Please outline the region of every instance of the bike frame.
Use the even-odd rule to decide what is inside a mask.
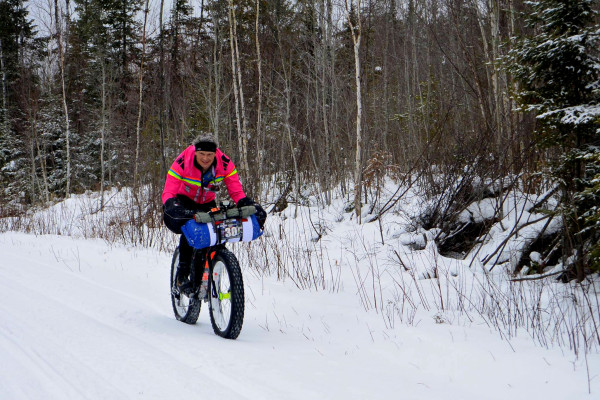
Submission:
[[[190,276],[190,280],[192,283],[192,288],[195,296],[200,300],[205,300],[208,295],[208,278],[213,268],[213,259],[221,245],[200,249],[194,249],[192,254]],[[205,283],[207,287],[203,287]]]

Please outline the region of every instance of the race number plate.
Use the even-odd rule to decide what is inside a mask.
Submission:
[[[242,221],[237,219],[229,219],[224,221],[216,227],[220,232],[220,236],[222,241],[236,241],[241,239],[243,235]]]

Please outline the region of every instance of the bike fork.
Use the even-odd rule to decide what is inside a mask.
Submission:
[[[205,251],[194,249],[192,260],[194,267],[192,270],[192,274],[191,276],[192,282],[197,282],[196,277],[196,273],[201,273],[201,277],[199,286],[198,291],[198,299],[208,299],[208,279],[212,264],[212,261],[216,252],[216,251],[210,249]],[[197,267],[198,263],[195,262],[195,260],[198,255],[200,255],[200,263],[201,267]]]

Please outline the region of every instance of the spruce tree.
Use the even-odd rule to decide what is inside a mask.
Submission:
[[[106,179],[109,171],[114,169],[117,158],[122,167],[119,171],[130,171],[127,162],[131,160],[132,139],[135,122],[135,101],[131,101],[137,92],[137,82],[132,65],[137,64],[140,51],[138,47],[140,25],[136,18],[136,13],[141,9],[142,0],[129,1],[121,0],[74,0],[76,15],[71,27],[73,33],[70,37],[70,45],[72,68],[70,79],[71,96],[73,100],[72,106],[77,119],[75,123],[79,140],[74,144],[75,184],[81,189],[87,189],[97,185],[103,172]],[[109,156],[110,148],[115,149],[118,153],[117,157]],[[104,170],[100,163],[104,159]]]
[[[528,2],[532,10],[527,20],[533,34],[518,39],[508,57],[509,70],[513,73],[520,87],[516,97],[523,110],[537,113],[537,145],[539,149],[555,155],[549,177],[560,184],[562,191],[561,204],[557,212],[564,220],[565,236],[563,247],[565,258],[572,275],[580,279],[592,268],[600,271],[598,260],[598,242],[600,231],[597,206],[600,191],[598,187],[600,131],[600,66],[598,50],[600,27],[595,21],[597,16],[593,9],[593,0],[541,0]]]
[[[27,126],[23,113],[18,104],[18,98],[23,95],[20,91],[23,82],[30,78],[26,71],[27,66],[23,59],[23,55],[34,48],[33,38],[35,33],[31,20],[27,18],[28,12],[22,0],[1,0],[0,5],[0,167],[0,197],[4,204],[20,202],[27,196],[27,186],[29,182],[27,174],[27,158],[24,150],[23,136]]]

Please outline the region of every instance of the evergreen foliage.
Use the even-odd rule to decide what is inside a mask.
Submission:
[[[23,0],[2,0],[0,4],[0,53],[1,63],[0,78],[1,82],[0,95],[0,185],[0,199],[8,204],[26,200],[29,181],[26,172],[26,158],[24,141],[21,136],[23,128],[27,125],[23,117],[23,111],[19,107],[20,88],[24,81],[31,78],[24,69],[25,64],[24,54],[34,48],[34,28],[28,17],[28,13]]]
[[[24,145],[11,127],[10,121],[2,121],[0,118],[0,187],[2,187],[0,194],[0,199],[5,199],[6,203],[14,204],[22,202],[29,198],[28,187],[28,181],[26,159],[23,149]]]
[[[19,58],[23,48],[27,43],[35,34],[31,21],[27,19],[28,13],[23,0],[3,0],[0,4],[0,37],[4,69],[2,72],[6,74],[6,79],[9,84],[8,91],[12,89],[10,83],[15,81],[19,75]]]
[[[60,99],[56,96],[47,93],[40,101],[40,110],[37,128],[40,133],[37,144],[38,150],[35,160],[38,167],[37,172],[38,176],[42,181],[45,186],[43,190],[48,192],[50,198],[60,197],[64,196],[66,187],[66,163],[65,148],[64,117]]]
[[[600,271],[598,256],[590,260],[587,255],[592,247],[597,254],[599,250],[600,228],[598,224],[598,181],[600,145],[600,65],[598,47],[600,40],[600,25],[596,24],[592,0],[542,0],[529,2],[531,9],[528,20],[532,33],[518,40],[508,57],[509,69],[521,85],[517,95],[522,110],[537,112],[538,149],[555,155],[549,175],[562,186],[561,206],[558,210],[565,222],[565,238],[563,250],[566,256],[574,255],[570,266],[580,280],[590,268]]]

